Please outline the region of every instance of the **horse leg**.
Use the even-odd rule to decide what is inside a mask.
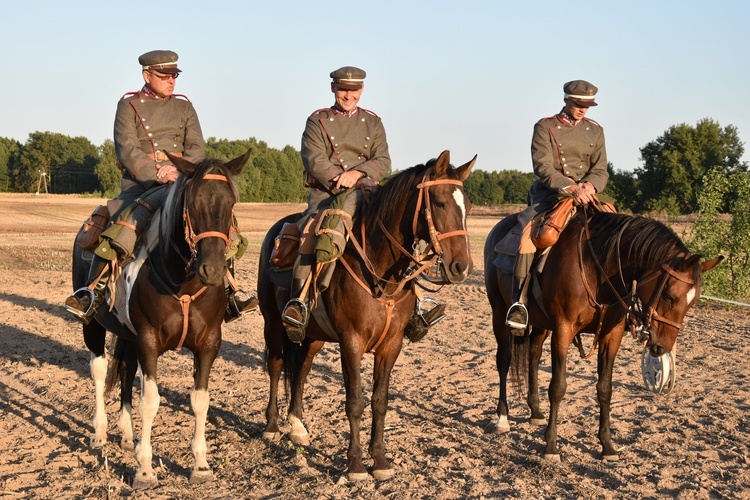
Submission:
[[[209,395],[208,386],[210,370],[217,355],[220,342],[204,342],[202,348],[197,349],[194,353],[194,387],[190,395],[191,406],[195,417],[195,430],[191,448],[195,460],[190,477],[190,484],[199,484],[213,479],[213,473],[207,461],[207,447],[205,437],[205,432],[209,401]],[[220,338],[221,334],[220,329],[218,333],[208,334],[208,338]]]
[[[83,327],[84,339],[86,345],[90,352],[90,370],[94,385],[95,401],[94,414],[92,423],[94,432],[90,439],[90,446],[93,448],[99,448],[105,446],[107,439],[107,429],[108,425],[105,404],[105,386],[108,367],[108,362],[105,350],[106,331],[96,320]]]
[[[617,461],[619,458],[611,440],[610,419],[613,367],[615,358],[621,343],[623,331],[613,331],[602,340],[599,345],[598,360],[598,379],[596,387],[600,408],[598,437],[602,447],[602,458],[606,461]]]
[[[121,394],[121,401],[120,416],[118,422],[118,426],[122,434],[120,445],[123,450],[130,451],[134,451],[135,447],[133,410],[132,405],[133,385],[138,366],[134,342],[127,342],[122,361],[124,365],[119,373]]]
[[[289,421],[292,427],[289,436],[290,440],[297,445],[308,446],[310,442],[309,434],[302,421],[303,415],[303,404],[304,386],[315,356],[326,342],[322,341],[314,341],[306,339],[303,344],[304,358],[296,377],[292,382],[292,391],[289,413]]]
[[[539,366],[542,354],[544,342],[551,333],[548,329],[541,332],[536,328],[533,328],[534,333],[531,337],[531,346],[528,378],[529,382],[527,399],[527,403],[531,411],[531,415],[530,424],[538,426],[545,425],[547,422],[540,408],[539,381]]]
[[[552,376],[548,392],[550,404],[550,412],[548,424],[545,433],[546,447],[543,454],[543,459],[556,462],[560,461],[559,451],[557,445],[557,420],[559,411],[559,407],[567,389],[566,372],[567,355],[570,337],[560,334],[559,327],[552,337]]]
[[[140,411],[142,418],[141,438],[136,447],[136,459],[139,465],[134,476],[133,489],[147,489],[155,487],[158,483],[157,475],[152,466],[152,456],[151,435],[153,422],[158,411],[160,402],[156,376],[157,360],[158,354],[152,349],[143,354],[144,341],[140,343],[142,353],[139,357],[142,371],[141,384],[141,394]],[[139,332],[139,341],[146,335]]]
[[[270,440],[276,440],[280,437],[278,402],[278,387],[282,372],[283,366],[283,340],[282,335],[285,335],[283,327],[276,325],[272,325],[270,320],[266,320],[264,328],[264,334],[266,345],[266,368],[269,375],[269,397],[266,412],[266,426],[262,434],[263,439]]]
[[[379,350],[374,356],[374,373],[373,392],[371,400],[372,418],[371,438],[368,452],[374,461],[373,476],[376,480],[386,480],[393,476],[394,472],[385,454],[384,436],[385,418],[387,412],[390,376],[394,365],[400,353],[402,345],[402,340],[394,341],[394,345],[388,345],[386,349]]]
[[[505,321],[504,313],[501,311],[497,313],[493,313],[493,330],[497,341],[496,362],[500,382],[498,403],[496,411],[498,418],[494,426],[494,434],[502,434],[510,431],[510,426],[508,421],[509,409],[507,401],[507,390],[508,374],[511,362],[511,339]]]
[[[370,479],[362,461],[362,453],[360,439],[361,418],[364,410],[364,399],[362,394],[361,369],[361,358],[363,354],[362,348],[357,344],[341,342],[341,356],[342,370],[346,394],[346,402],[345,407],[350,426],[350,441],[347,456],[349,463],[347,474],[349,481],[361,481]]]

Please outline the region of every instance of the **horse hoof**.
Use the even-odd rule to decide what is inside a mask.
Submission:
[[[603,455],[602,457],[603,461],[610,462],[614,462],[619,461],[619,455],[615,454],[611,455]]]
[[[310,441],[309,434],[305,433],[306,434],[290,434],[289,437],[292,442],[297,445],[302,446],[310,446]]]
[[[510,426],[507,422],[504,425],[499,423],[495,425],[493,430],[494,434],[499,434],[497,435],[508,433],[510,430]]]
[[[190,476],[189,483],[192,485],[204,483],[213,480],[213,472],[209,469],[193,469]]]
[[[395,474],[395,470],[391,468],[387,469],[373,470],[372,475],[375,480],[382,481],[390,479]]]
[[[280,432],[263,432],[262,435],[262,439],[265,440],[270,441],[274,441],[274,442],[279,440],[281,436]]]
[[[559,454],[555,453],[556,454],[543,454],[543,460],[547,462],[554,463],[561,463],[561,459]]]
[[[370,479],[370,475],[366,472],[361,472],[363,473],[349,473],[348,472],[347,477],[350,482],[357,482],[366,481]]]
[[[90,447],[95,449],[104,447],[105,446],[107,441],[106,438],[98,438],[94,436],[90,438]]]
[[[546,419],[542,418],[531,418],[529,423],[533,426],[543,426],[547,424],[548,423]]]
[[[142,473],[140,474],[136,473],[133,482],[132,488],[135,490],[142,490],[154,488],[158,485],[158,481],[157,477],[155,473],[150,474]]]
[[[121,440],[120,445],[121,449],[125,451],[134,451],[135,449],[135,444],[133,440]]]

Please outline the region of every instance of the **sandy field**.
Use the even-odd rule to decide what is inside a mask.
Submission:
[[[559,429],[562,464],[542,462],[544,427],[531,427],[523,395],[511,396],[511,431],[503,435],[492,434],[498,389],[490,311],[483,282],[482,245],[498,216],[476,214],[469,218],[475,270],[465,283],[443,288],[435,297],[449,304],[449,315],[420,343],[406,344],[393,372],[385,438],[396,473],[392,480],[349,483],[345,476],[348,426],[344,411],[344,393],[337,344],[322,349],[307,383],[305,420],[312,437],[311,447],[294,446],[285,435],[276,443],[262,440],[268,381],[263,368],[262,316],[258,313],[225,326],[222,348],[212,371],[207,440],[215,481],[193,487],[188,485],[193,418],[189,402],[192,362],[190,351],[168,352],[159,361],[161,404],[151,439],[160,485],[144,493],[130,488],[136,465],[134,453],[121,451],[116,423],[120,405],[114,393],[108,396],[109,440],[103,449],[89,449],[93,400],[87,353],[79,325],[66,317],[61,304],[70,291],[70,250],[78,226],[101,200],[62,196],[0,195],[0,497],[5,498],[502,498],[750,498],[750,312],[702,301],[689,314],[679,341],[677,386],[669,396],[655,396],[644,390],[640,372],[640,346],[626,338],[616,363],[612,415],[613,438],[620,453],[619,463],[602,462],[597,438],[596,363],[571,353],[568,365],[568,390],[562,406]],[[301,209],[300,205],[242,204],[236,207],[241,229],[251,242],[251,251],[237,265],[239,284],[254,293],[259,246],[267,229],[278,218]],[[372,356],[364,359],[366,409],[363,421],[363,443],[369,443]],[[544,401],[550,374],[548,353],[542,360],[541,377]],[[141,431],[136,390],[136,432]]]

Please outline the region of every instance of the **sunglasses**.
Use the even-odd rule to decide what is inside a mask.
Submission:
[[[167,81],[171,79],[175,80],[179,77],[179,73],[169,74],[158,74],[152,71],[149,71],[150,74],[155,77],[163,81]]]

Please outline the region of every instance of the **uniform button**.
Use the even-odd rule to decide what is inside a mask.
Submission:
[[[587,125],[586,130],[590,130],[590,129]]]
[[[567,164],[565,164],[562,166],[567,167]]]
[[[356,158],[359,160],[361,160],[361,155],[360,155]]]
[[[333,120],[334,122],[334,118],[332,117],[328,119],[332,122]]]
[[[158,147],[158,143],[154,143],[155,148],[157,145]]]
[[[566,161],[566,160],[563,156],[562,161]]]
[[[557,129],[561,129],[561,125],[560,127],[558,124]]]
[[[348,165],[344,165],[344,169],[347,169],[348,167]]]
[[[145,122],[145,118],[141,118],[141,121],[144,122]]]
[[[591,145],[590,143],[590,147],[594,147],[594,146],[593,142]]]
[[[331,140],[335,140],[335,137],[333,136],[330,137]]]
[[[148,130],[150,129],[150,126],[149,127],[148,125],[144,127]]]
[[[365,149],[368,147],[366,143],[364,146]]]
[[[370,137],[366,137],[366,140],[369,141],[370,139]]]
[[[583,167],[582,165],[577,168],[581,169],[583,168]]]
[[[173,144],[173,146],[176,150],[177,147],[177,144]]]
[[[336,144],[335,143],[334,147],[338,147],[340,145]]]
[[[154,135],[152,133],[148,133],[148,136],[151,137]]]
[[[142,102],[142,103],[146,101],[143,99],[141,99],[140,102]]]
[[[365,118],[361,118],[361,121],[364,122],[365,122]]]

